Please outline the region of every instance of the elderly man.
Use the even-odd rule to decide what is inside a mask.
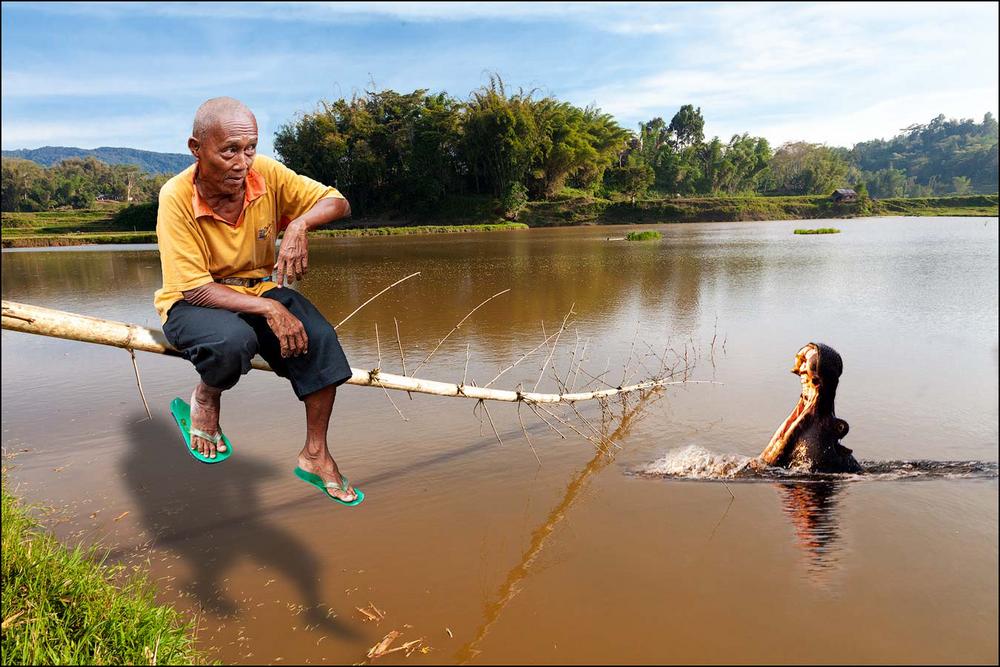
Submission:
[[[157,224],[163,283],[154,298],[167,340],[194,364],[201,378],[191,398],[189,421],[174,415],[187,437],[192,455],[205,462],[223,461],[232,451],[219,426],[221,395],[250,370],[252,357],[259,352],[279,376],[289,378],[296,395],[305,404],[307,437],[299,456],[295,474],[344,504],[354,505],[364,499],[340,472],[327,446],[327,430],[338,386],[351,377],[351,370],[332,326],[303,295],[283,285],[301,279],[308,267],[306,231],[351,214],[347,200],[335,189],[299,175],[273,160],[256,154],[258,130],[254,115],[243,103],[231,98],[217,98],[206,101],[197,111],[188,145],[197,162],[167,182],[160,191]],[[285,233],[275,262],[275,243],[280,229]]]

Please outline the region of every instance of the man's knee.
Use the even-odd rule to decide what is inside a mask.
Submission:
[[[182,300],[172,307],[164,327],[164,333],[170,343],[180,350],[185,357],[194,364],[204,383],[210,386],[222,389],[230,389],[251,367],[251,361],[258,351],[259,345],[257,334],[251,324],[238,314],[226,310],[194,306]]]
[[[211,339],[201,341],[184,352],[194,364],[204,383],[210,386],[222,389],[229,389],[237,383],[240,377],[251,369],[251,361],[258,351],[258,341],[255,333],[249,325],[243,323],[243,326],[228,327],[218,332],[218,336]]]

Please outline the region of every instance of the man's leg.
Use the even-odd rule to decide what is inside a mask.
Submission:
[[[329,422],[336,396],[336,386],[330,385],[304,397],[307,425],[306,442],[298,457],[298,465],[304,470],[320,476],[325,481],[332,481],[342,486],[343,482],[339,469],[328,448],[327,437]],[[336,490],[328,487],[328,493],[346,502],[352,501],[357,497],[352,485],[346,490]]]
[[[256,325],[261,354],[278,374],[289,379],[297,396],[305,405],[307,428],[306,444],[298,456],[299,467],[320,476],[323,480],[342,484],[342,478],[337,465],[328,448],[327,435],[337,387],[351,377],[351,370],[333,327],[306,297],[289,288],[278,288],[267,291],[264,296],[278,301],[303,323],[308,339],[308,353],[296,357],[284,358],[280,357],[280,347],[272,332],[255,319],[250,320]],[[348,502],[357,497],[352,487],[345,491],[327,490],[331,495]]]
[[[191,416],[192,427],[210,434],[218,434],[222,392],[234,386],[242,375],[250,371],[252,359],[258,348],[257,334],[252,326],[235,313],[221,309],[198,307],[182,301],[172,306],[163,329],[167,340],[194,364],[201,378],[192,395]],[[218,446],[198,436],[191,436],[192,448],[209,458],[215,458],[217,452],[225,452],[225,445],[220,441]]]
[[[218,434],[220,430],[219,425],[221,409],[221,399],[222,389],[209,386],[202,381],[198,383],[192,396],[190,417],[192,427],[213,435]],[[216,452],[221,453],[226,452],[226,445],[221,440],[216,444],[196,435],[192,435],[191,440],[192,448],[208,458],[216,458]]]

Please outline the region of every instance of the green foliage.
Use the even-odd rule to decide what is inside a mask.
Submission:
[[[500,199],[500,208],[502,216],[506,219],[512,221],[516,220],[521,211],[525,208],[528,202],[528,193],[526,188],[520,182],[512,182],[507,186]]]
[[[815,229],[795,229],[793,234],[800,235],[831,234],[836,234],[841,232],[841,230],[836,228],[817,228]]]
[[[946,119],[944,115],[938,116],[925,125],[913,125],[891,140],[874,140],[857,144],[850,152],[851,161],[861,170],[873,196],[906,196],[915,197],[945,194],[992,193],[997,192],[998,172],[998,124],[992,114],[987,113],[980,124],[970,119]],[[876,194],[870,182],[888,169],[903,175],[903,183],[893,180],[890,194]]]
[[[126,231],[130,229],[134,231],[155,231],[157,215],[157,201],[131,205],[121,209],[113,216],[112,221],[114,228]]]
[[[867,174],[864,183],[870,196],[881,198],[901,197],[905,193],[907,181],[905,172],[901,170],[893,168],[886,168]]]
[[[640,154],[633,153],[626,157],[623,165],[613,167],[606,172],[605,181],[611,189],[624,193],[634,205],[637,198],[646,192],[655,180],[655,171]]]
[[[704,119],[699,108],[695,109],[692,105],[683,105],[672,119],[668,129],[675,139],[675,147],[682,148],[702,144],[704,140]]]
[[[92,157],[67,159],[47,168],[27,160],[8,158],[2,159],[2,210],[7,212],[20,211],[41,211],[64,207],[78,209],[92,208],[96,200],[132,201],[137,202],[155,200],[159,189],[168,177],[164,175],[145,175],[136,165],[109,165]]]
[[[765,190],[769,193],[784,195],[830,194],[834,189],[846,187],[850,164],[842,153],[823,145],[804,142],[796,142],[783,144],[774,154],[769,166],[769,174],[765,184]]]
[[[464,169],[459,157],[459,108],[457,102],[443,94],[427,95],[424,89],[405,95],[391,91],[369,92],[362,96],[321,103],[319,109],[281,127],[275,137],[275,149],[286,165],[302,174],[335,186],[349,194],[353,211],[359,216],[385,210],[400,209],[410,211],[429,210],[448,193],[460,190],[460,176]]]
[[[450,195],[468,192],[487,193],[499,198],[526,190],[529,197],[549,198],[567,185],[592,192],[601,185],[605,169],[617,156],[628,134],[609,115],[549,98],[535,99],[529,91],[508,91],[501,79],[496,76],[462,103],[444,94],[428,95],[423,89],[404,95],[391,91],[369,92],[351,99],[320,103],[320,108],[282,127],[276,135],[275,148],[285,164],[295,170],[342,189],[349,196],[358,217],[379,213],[431,211]]]
[[[317,230],[309,233],[310,236],[339,237],[388,236],[423,234],[482,232],[512,231],[528,229],[528,225],[521,223],[510,222],[506,223],[469,225],[416,225],[392,227],[369,227],[354,229],[328,230]]]
[[[629,232],[626,236],[626,240],[631,241],[641,241],[658,240],[662,238],[662,234],[657,231],[644,231],[640,232]]]
[[[29,518],[24,509],[7,492],[4,484],[2,504],[2,602],[4,625],[2,636],[3,664],[99,664],[118,665],[141,664],[197,664],[205,662],[195,650],[191,624],[184,621],[175,609],[156,605],[151,584],[135,572],[129,572],[122,566],[104,566],[102,555],[95,550],[67,550]]]

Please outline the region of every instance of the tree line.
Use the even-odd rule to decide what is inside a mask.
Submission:
[[[774,150],[765,138],[740,133],[727,140],[705,137],[702,109],[685,104],[667,121],[659,117],[640,123],[637,131],[627,130],[598,108],[582,108],[522,89],[510,90],[496,77],[463,102],[444,93],[373,91],[327,102],[283,125],[275,135],[275,150],[288,167],[349,192],[356,214],[430,211],[448,195],[487,194],[497,197],[508,216],[530,200],[548,199],[564,191],[606,198],[735,195],[817,195],[848,186],[876,198],[997,192],[997,121],[988,112],[981,123],[937,117],[926,125],[912,126],[893,139],[860,143],[850,149],[803,142],[786,143]]]
[[[478,194],[496,197],[502,214],[512,218],[530,201],[577,195],[636,201],[639,197],[830,194],[835,188],[850,187],[875,198],[997,192],[997,121],[988,113],[981,123],[937,117],[926,125],[911,126],[892,139],[863,142],[849,149],[802,142],[787,143],[774,150],[765,138],[743,133],[726,140],[705,137],[702,109],[684,104],[668,121],[658,116],[629,131],[608,114],[520,89],[510,91],[500,78],[494,77],[465,100],[421,89],[406,94],[384,89],[319,103],[316,110],[299,115],[278,129],[273,143],[279,158],[293,170],[339,188],[349,195],[355,215],[432,213],[447,197]],[[23,160],[3,159],[3,211],[91,206],[96,198],[139,201],[153,200],[165,176],[148,176],[129,166],[111,167],[93,159],[69,159],[47,169]]]
[[[161,186],[170,178],[169,174],[148,175],[135,165],[109,165],[93,157],[66,159],[50,167],[44,167],[32,161],[16,158],[3,158],[2,163],[2,211],[43,211],[61,208],[92,208],[97,200],[110,200],[131,203],[154,201]]]

